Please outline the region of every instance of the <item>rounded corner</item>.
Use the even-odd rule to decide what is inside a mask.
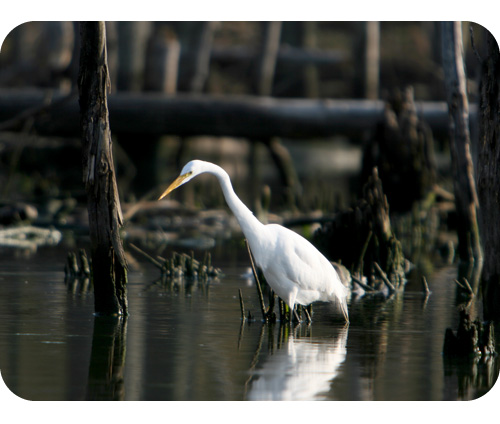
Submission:
[[[32,402],[30,401],[32,400],[23,398],[15,393],[8,385],[3,377],[1,368],[0,371],[0,401],[2,404],[12,401],[18,402],[19,401],[23,401]]]
[[[32,21],[25,21],[21,22],[9,21],[7,20],[0,25],[0,54],[1,54],[3,50],[3,46],[8,36],[15,30],[21,26],[27,23],[29,23]]]
[[[497,373],[495,382],[491,386],[491,387],[479,396],[469,400],[472,401],[477,401],[483,403],[485,402],[492,405],[496,405],[496,404],[500,398],[500,386],[498,383],[500,379]],[[494,358],[495,361],[498,358]]]
[[[493,38],[497,44],[498,45],[500,46],[499,41],[498,43],[498,38],[495,33],[494,31],[493,31],[486,26],[479,22],[473,21],[469,21],[470,24],[479,27],[483,30],[489,33]],[[496,32],[499,33],[500,29],[495,27],[494,29],[497,30]]]

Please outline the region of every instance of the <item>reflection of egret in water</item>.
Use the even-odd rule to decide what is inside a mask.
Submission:
[[[296,337],[290,335],[281,347],[267,358],[263,365],[252,372],[247,399],[252,400],[317,400],[326,398],[326,394],[330,391],[331,384],[338,374],[340,366],[346,358],[346,346],[348,330],[348,326],[344,326],[335,336],[328,338]]]

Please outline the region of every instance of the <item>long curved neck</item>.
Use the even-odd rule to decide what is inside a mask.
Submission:
[[[216,176],[222,189],[226,201],[236,218],[245,236],[249,241],[251,245],[255,234],[259,234],[264,226],[238,197],[235,193],[228,175],[223,169],[216,165],[210,164],[206,171]]]

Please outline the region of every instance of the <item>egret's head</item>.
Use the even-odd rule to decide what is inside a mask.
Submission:
[[[166,196],[172,191],[178,187],[186,183],[196,176],[205,171],[203,166],[205,162],[197,160],[193,160],[186,164],[182,170],[180,174],[158,199],[159,201]]]

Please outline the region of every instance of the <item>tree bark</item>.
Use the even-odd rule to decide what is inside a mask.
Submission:
[[[479,261],[482,257],[477,220],[477,213],[478,203],[474,178],[473,164],[470,151],[469,110],[469,106],[466,91],[466,79],[463,60],[462,31],[460,22],[442,22],[442,52],[449,113],[450,131],[450,143],[454,181],[454,187],[458,224],[458,251],[460,259],[466,262]]]
[[[491,320],[500,321],[500,225],[500,198],[499,194],[500,178],[500,57],[498,45],[491,33],[486,34],[488,49],[487,57],[483,60],[480,90],[480,138],[478,156],[477,184],[480,207],[479,212],[479,223],[484,254],[484,260],[482,274],[483,308],[485,320]]]
[[[105,27],[103,22],[85,22],[80,25],[81,41],[81,51],[79,85],[83,159],[83,177],[87,193],[91,247],[92,269],[95,303],[95,313],[99,315],[127,315],[127,266],[119,232],[122,225],[122,216],[115,177],[107,103],[107,91],[110,84],[107,65]]]

